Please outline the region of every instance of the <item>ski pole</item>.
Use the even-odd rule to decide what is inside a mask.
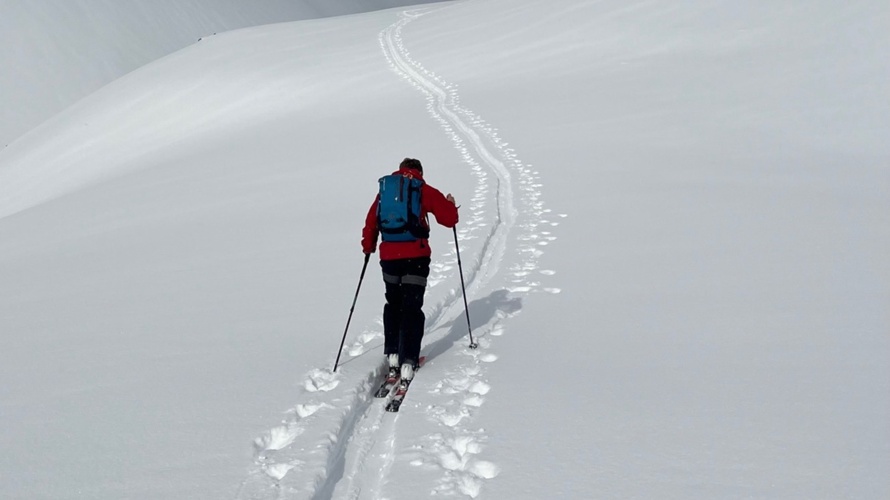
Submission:
[[[370,254],[366,253],[365,255],[364,262],[358,284],[353,302],[349,314],[342,340],[341,341],[336,360],[332,372],[336,372],[339,362],[347,333],[358,297],[360,289],[370,257]]]
[[[454,237],[460,276],[464,303],[470,341],[469,347],[472,349],[476,349],[478,345],[473,338],[467,301],[466,292],[459,249],[457,231],[456,232],[456,225],[453,229]]]

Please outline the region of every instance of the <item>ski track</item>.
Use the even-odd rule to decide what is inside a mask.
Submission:
[[[454,354],[466,357],[437,382],[419,378],[403,408],[410,412],[424,412],[431,432],[413,443],[397,443],[398,414],[387,414],[381,401],[371,395],[385,368],[361,356],[382,343],[382,321],[368,327],[344,350],[348,356],[338,374],[320,368],[309,372],[302,384],[306,401],[287,411],[283,422],[254,440],[254,466],[240,487],[236,499],[344,498],[353,500],[386,498],[387,479],[397,460],[438,472],[436,483],[430,485],[430,493],[476,498],[480,495],[485,481],[499,475],[499,465],[482,459],[487,433],[470,425],[492,388],[484,379],[488,366],[499,358],[492,348],[495,339],[506,332],[503,320],[518,311],[519,307],[500,307],[486,324],[473,326],[479,350],[462,349]],[[538,260],[547,244],[556,239],[550,230],[560,223],[543,205],[537,171],[522,162],[487,122],[460,104],[457,88],[412,59],[402,40],[402,29],[416,19],[436,10],[428,8],[401,12],[397,21],[379,33],[378,43],[392,71],[424,95],[431,118],[437,121],[477,180],[473,198],[463,211],[458,231],[469,302],[497,277],[508,286],[493,293],[505,304],[517,304],[520,297],[536,291],[559,293],[560,289],[543,287],[538,280],[555,272],[539,269]],[[427,309],[427,331],[423,342],[430,362],[469,339],[454,340],[456,324],[463,324],[463,302],[459,286],[448,290],[439,301]],[[433,260],[428,287],[458,282],[456,253],[453,248]],[[354,369],[348,361],[356,360]]]

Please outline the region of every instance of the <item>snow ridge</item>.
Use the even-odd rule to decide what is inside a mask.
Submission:
[[[548,231],[536,231],[540,224],[556,226],[559,222],[542,220],[544,210],[536,172],[522,163],[491,126],[460,103],[456,88],[412,59],[402,40],[402,30],[407,24],[432,10],[402,11],[397,22],[380,31],[378,42],[392,70],[426,96],[428,112],[441,126],[477,180],[476,190],[458,230],[469,300],[484,294],[483,289],[498,278],[510,285],[472,303],[490,312],[473,330],[481,349],[450,349],[456,344],[467,342],[460,288],[453,288],[428,310],[424,351],[431,366],[440,355],[460,355],[442,378],[418,379],[405,409],[417,414],[422,405],[429,424],[415,437],[409,429],[397,429],[399,415],[388,414],[370,392],[385,370],[378,356],[363,356],[382,342],[382,323],[366,329],[346,349],[348,356],[339,373],[318,369],[310,371],[302,384],[308,400],[289,411],[281,424],[255,439],[255,466],[238,491],[238,499],[301,498],[391,498],[399,492],[387,490],[389,479],[403,462],[427,472],[432,493],[479,496],[484,481],[499,475],[499,465],[480,459],[487,436],[484,430],[469,428],[473,414],[479,410],[491,388],[485,380],[486,366],[499,358],[491,350],[492,338],[504,334],[503,320],[521,309],[521,295],[532,291],[541,284],[530,280],[544,245],[555,239]],[[450,250],[431,266],[430,289],[445,281],[456,283],[456,251]],[[504,277],[501,268],[507,264],[509,275]],[[413,444],[403,453],[405,441]]]

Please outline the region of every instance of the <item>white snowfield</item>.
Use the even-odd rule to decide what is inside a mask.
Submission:
[[[0,498],[313,499],[876,498],[890,498],[890,253],[889,9],[879,1],[644,2],[472,0],[265,26],[216,34],[116,80],[0,150]],[[399,413],[387,413],[372,393],[382,377],[382,282],[374,255],[365,275],[337,373],[331,371],[361,270],[360,230],[380,177],[407,155],[423,160],[427,180],[461,204],[457,233],[474,336],[481,346],[470,350],[453,231],[434,225],[422,366]]]
[[[0,6],[0,146],[5,145],[86,95],[117,78],[151,61],[194,43],[198,39],[220,32],[264,24],[340,15],[428,2],[429,0],[294,0],[174,0],[130,1],[112,0],[3,0]]]

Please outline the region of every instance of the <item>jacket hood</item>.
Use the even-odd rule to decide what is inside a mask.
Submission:
[[[423,180],[423,174],[419,170],[408,168],[401,168],[392,173],[395,174],[399,174],[407,177],[421,179],[419,180]]]

